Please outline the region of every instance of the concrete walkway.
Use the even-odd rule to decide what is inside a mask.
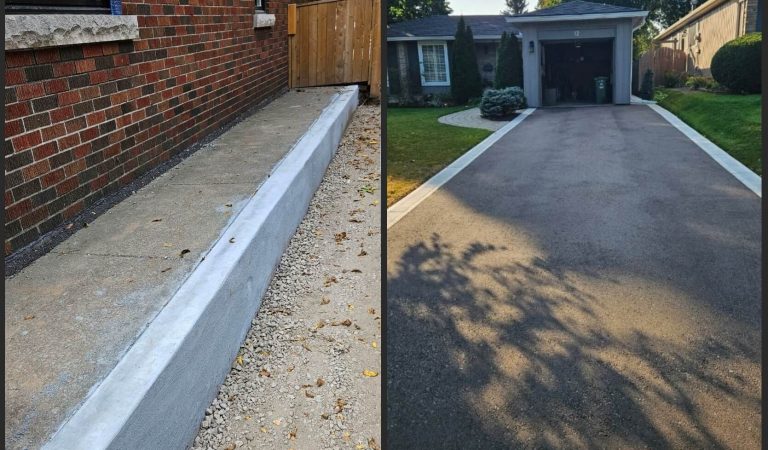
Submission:
[[[287,93],[236,126],[217,139],[92,222],[72,224],[83,228],[49,253],[6,281],[5,323],[6,327],[6,405],[5,444],[8,449],[39,448],[76,409],[88,394],[108,373],[167,302],[276,165],[317,118],[337,89],[323,88]]]
[[[761,434],[761,199],[647,105],[538,109],[388,230],[387,269],[388,274],[387,361],[389,447],[394,448],[537,448],[560,449],[624,448],[760,448]]]
[[[510,121],[497,121],[486,119],[481,117],[479,108],[472,108],[437,118],[439,122],[450,125],[462,127],[485,129],[492,131],[496,131],[506,125]]]

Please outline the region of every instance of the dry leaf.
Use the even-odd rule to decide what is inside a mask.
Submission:
[[[371,345],[373,348],[377,348],[377,344],[374,340],[372,343],[371,341]]]
[[[336,233],[334,236],[335,240],[337,243],[341,243],[343,240],[347,240],[347,233],[345,232],[339,232],[341,233]]]
[[[357,255],[360,256],[366,256],[367,254],[368,253],[364,250],[361,250],[359,254]]]
[[[230,243],[234,243],[235,242],[235,238],[233,237],[229,239],[229,241]]]
[[[273,419],[273,424],[277,426],[280,426],[281,424],[281,419],[279,418],[274,420]]]
[[[161,269],[161,273],[164,273],[172,269],[170,268],[172,267],[167,267],[169,268],[166,268],[162,270]]]
[[[369,438],[368,443],[369,448],[372,450],[380,450],[380,448],[375,439],[373,438]]]
[[[294,428],[289,431],[289,439],[294,440],[296,439],[297,433],[297,428],[294,427]]]
[[[153,219],[152,222],[159,222],[163,220],[160,218],[156,218],[158,219]]]
[[[334,283],[338,283],[338,281],[335,276],[326,276],[325,281],[324,283],[325,287],[329,287],[330,285]]]
[[[305,396],[308,398],[315,398],[315,395],[311,392],[308,390],[305,391]]]
[[[323,328],[325,325],[326,324],[322,321],[318,321],[315,327],[317,329]]]
[[[242,355],[238,355],[236,359],[237,364],[241,366],[243,365],[243,359]]]
[[[368,311],[369,314],[374,315],[376,314],[376,312],[374,308],[369,308]]]
[[[268,433],[268,431],[265,427],[261,427],[260,430],[263,433]]]
[[[349,272],[356,273],[361,273],[363,272],[359,269],[353,269]]]
[[[308,351],[312,351],[310,347],[305,343],[302,343],[302,347]]]
[[[328,413],[322,413],[321,416],[324,420],[328,420],[330,416],[329,415]]]
[[[328,298],[324,297],[321,300],[320,304],[323,305],[325,305],[331,302],[330,301]]]
[[[316,382],[316,386],[318,387],[322,387],[325,383],[323,379],[322,378],[318,378]]]
[[[344,442],[350,442],[348,441],[352,438],[351,437],[349,432],[344,432],[342,435],[342,440],[346,441]]]
[[[73,226],[73,224],[71,223],[69,224],[64,228],[68,230],[72,228]]]
[[[336,402],[336,413],[339,413],[343,411],[344,406],[346,406],[346,402],[343,399],[339,398]]]
[[[264,368],[262,368],[261,370],[260,368],[259,375],[262,377],[271,377],[271,373],[267,370]]]
[[[346,319],[340,323],[342,324],[340,325],[348,326],[352,325],[352,323],[350,319]]]
[[[26,320],[30,320],[35,318],[37,316],[33,315],[28,315],[30,316],[26,316],[22,319]]]
[[[361,373],[365,376],[368,377],[374,377],[378,376],[378,372],[366,369]]]
[[[180,257],[183,258],[185,254],[190,253],[190,250],[188,249],[183,249],[180,253]]]

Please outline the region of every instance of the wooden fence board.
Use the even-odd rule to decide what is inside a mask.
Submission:
[[[291,87],[299,87],[361,83],[365,82],[372,84],[371,90],[377,97],[380,92],[380,63],[381,27],[380,0],[323,0],[315,2],[290,6],[295,9],[294,34],[289,34],[289,81]]]

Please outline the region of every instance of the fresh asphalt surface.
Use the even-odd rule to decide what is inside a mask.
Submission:
[[[537,110],[388,231],[388,283],[387,364],[388,449],[610,448],[760,448],[760,199],[651,109],[642,105]]]

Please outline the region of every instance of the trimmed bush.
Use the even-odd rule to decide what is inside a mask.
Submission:
[[[718,86],[717,82],[713,79],[709,77],[697,76],[690,76],[686,81],[685,85],[693,90],[706,89],[708,90],[717,88]]]
[[[643,77],[640,93],[641,98],[648,100],[652,99],[654,95],[654,80],[653,82],[654,74],[649,68],[645,73]]]
[[[520,87],[511,87],[507,88],[494,90],[486,90],[480,102],[480,108],[481,116],[490,119],[499,119],[511,116],[517,109],[526,108],[526,100],[523,91]]]
[[[457,104],[466,104],[470,99],[479,97],[482,93],[482,83],[477,61],[473,36],[471,28],[465,25],[463,17],[461,17],[458,24],[453,45],[453,49],[450,67],[451,73],[451,95]]]
[[[665,71],[663,78],[663,83],[664,87],[669,88],[675,88],[683,86],[682,74],[670,71]]]
[[[711,65],[711,72],[714,79],[720,84],[732,91],[738,93],[761,93],[761,47],[762,33],[750,33],[728,42],[721,47],[714,55]]]

